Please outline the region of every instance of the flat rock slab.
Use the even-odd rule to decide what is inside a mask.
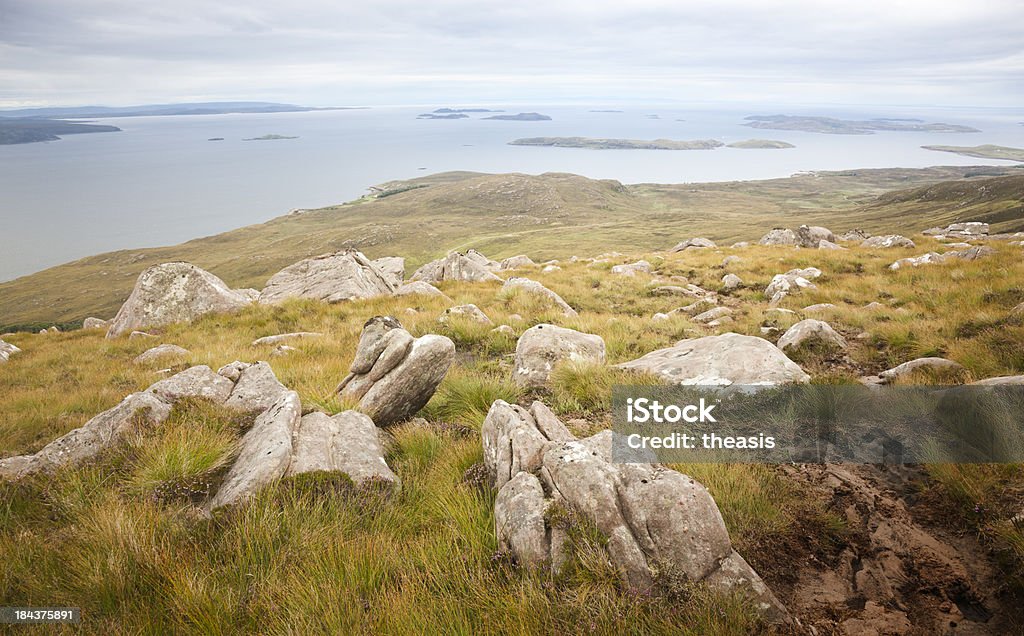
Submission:
[[[442,298],[450,300],[451,299],[436,287],[425,281],[412,281],[403,284],[395,289],[394,294],[396,296],[419,295]]]
[[[962,365],[954,361],[937,357],[926,357],[912,360],[880,373],[879,376],[882,382],[886,384],[894,382],[900,378],[908,376],[916,372],[927,371],[935,372],[938,371],[957,371],[963,369]]]
[[[288,392],[287,388],[279,382],[270,365],[266,362],[260,361],[241,370],[235,385],[224,404],[229,407],[248,412],[254,412],[263,411],[269,408]]]
[[[373,478],[398,483],[398,478],[388,466],[384,458],[384,448],[379,437],[379,430],[371,419],[362,413],[350,410],[331,416],[318,412],[302,416],[294,442],[293,457],[286,475],[290,476],[313,471],[337,471],[346,473],[357,485]]]
[[[293,332],[262,337],[257,339],[252,342],[252,346],[268,346],[277,345],[283,342],[298,339],[313,338],[322,337],[323,333],[313,332]]]
[[[189,368],[171,377],[151,385],[146,391],[157,396],[167,402],[172,403],[184,398],[202,398],[207,399],[217,404],[223,404],[228,398],[234,388],[234,383],[227,378],[215,372],[206,365],[202,365]]]
[[[636,360],[620,364],[618,368],[630,369],[655,374],[671,384],[718,386],[741,385],[772,385],[809,382],[810,378],[803,370],[772,343],[761,338],[733,333],[726,333],[720,335],[684,340],[669,348],[654,351]]]
[[[136,364],[147,364],[173,357],[184,357],[189,355],[190,353],[187,349],[173,344],[163,344],[148,350],[136,357],[133,361]]]

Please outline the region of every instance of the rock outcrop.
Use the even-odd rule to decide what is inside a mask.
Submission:
[[[449,280],[475,281],[500,281],[501,279],[493,273],[492,269],[497,269],[500,265],[491,261],[475,250],[471,250],[465,254],[454,252],[445,257],[428,263],[422,266],[414,272],[411,280],[431,283]]]
[[[438,321],[443,324],[447,324],[454,319],[457,320],[463,320],[488,325],[493,325],[493,321],[474,304],[466,304],[451,307],[447,309],[439,316]]]
[[[154,266],[147,269],[140,275],[132,292],[111,322],[106,337],[113,338],[136,330],[162,327],[177,322],[189,322],[207,314],[238,311],[250,305],[251,301],[245,294],[229,288],[221,279],[189,263],[174,262]]]
[[[350,410],[331,416],[316,411],[302,417],[293,441],[293,455],[285,476],[289,476],[316,471],[337,471],[347,474],[357,485],[372,479],[395,483],[399,481],[384,459],[384,448],[379,436],[380,431],[369,417],[359,412]]]
[[[302,260],[276,273],[268,280],[259,300],[265,304],[276,304],[291,298],[308,298],[333,303],[362,298],[369,298],[391,294],[396,286],[393,273],[386,273],[378,265],[356,250],[347,250]]]
[[[813,226],[801,225],[795,232],[797,243],[800,247],[809,248],[818,248],[822,241],[835,245],[836,236],[826,228],[819,226]]]
[[[206,365],[201,365],[189,368],[169,378],[159,381],[148,388],[146,392],[154,395],[166,402],[172,403],[187,397],[207,399],[217,404],[224,404],[234,388],[234,383],[227,378],[215,372]]]
[[[566,562],[566,529],[562,524],[550,521],[553,508],[585,517],[607,540],[604,550],[629,587],[642,592],[652,591],[656,572],[667,568],[691,581],[703,581],[714,589],[743,595],[768,622],[785,622],[789,614],[753,570],[732,547],[728,532],[715,502],[706,489],[690,477],[652,463],[612,463],[612,434],[609,430],[581,441],[576,439],[545,406],[536,401],[528,410],[497,400],[492,406],[482,428],[485,467],[498,491],[495,501],[495,530],[500,548],[509,550],[520,563],[530,566],[550,565],[558,573]]]
[[[253,364],[235,362],[233,368],[238,370],[235,386],[225,401],[226,406],[246,412],[260,412],[269,408],[279,400],[288,390],[277,378],[268,362],[261,361]]]
[[[617,365],[621,368],[647,372],[657,375],[670,384],[714,386],[747,385],[772,385],[794,383],[806,383],[811,379],[803,370],[772,343],[762,338],[731,333],[679,341],[674,347],[653,351],[638,359]]]
[[[384,257],[375,259],[371,262],[384,276],[393,287],[398,287],[403,283],[405,276],[405,261],[404,257]]]
[[[511,270],[526,267],[535,266],[536,264],[531,258],[525,255],[518,255],[513,257],[507,258],[501,261],[499,268],[501,270]]]
[[[905,267],[917,267],[922,265],[935,264],[947,262],[954,260],[963,260],[972,261],[995,253],[994,249],[987,246],[975,246],[960,250],[953,250],[940,254],[936,252],[929,252],[923,255],[916,257],[911,257],[900,259],[889,265],[889,269],[895,271]]]
[[[915,243],[910,239],[900,235],[887,235],[883,236],[874,236],[863,241],[859,246],[867,248],[911,248],[915,247]]]
[[[793,269],[783,274],[779,274],[774,276],[764,291],[764,296],[770,300],[770,304],[775,305],[788,295],[795,293],[803,289],[812,289],[816,287],[811,281],[821,276],[822,272],[818,269],[813,267],[799,269]]]
[[[651,266],[649,262],[645,260],[641,260],[636,262],[628,264],[616,265],[611,268],[611,272],[614,274],[629,276],[634,276],[639,273],[649,274],[651,270]]]
[[[674,252],[678,252],[685,251],[689,249],[700,248],[712,248],[717,247],[715,243],[709,239],[702,237],[695,237],[680,242],[669,251]]]
[[[528,386],[541,386],[546,385],[555,366],[564,361],[605,363],[605,343],[600,336],[581,332],[549,324],[540,324],[527,329],[520,337],[516,345],[514,378],[517,383]]]
[[[777,345],[783,352],[800,350],[805,348],[844,349],[848,346],[845,338],[837,332],[826,322],[814,319],[805,319],[791,326],[778,341]]]
[[[502,285],[502,291],[508,293],[520,292],[539,296],[555,306],[567,317],[574,317],[578,316],[577,312],[556,293],[540,283],[527,278],[518,277],[509,279]]]
[[[774,228],[763,236],[759,241],[759,245],[797,245],[798,241],[796,233],[789,229],[781,228]]]
[[[907,377],[917,372],[955,372],[963,370],[963,366],[954,361],[937,357],[926,357],[912,360],[880,373],[879,378],[883,384],[893,383],[902,378]]]
[[[349,373],[336,390],[342,396],[359,400],[359,410],[369,416],[380,427],[406,419],[414,414],[428,402],[454,361],[455,347],[450,339],[437,335],[427,335],[414,339],[394,317],[376,316],[365,323]]]

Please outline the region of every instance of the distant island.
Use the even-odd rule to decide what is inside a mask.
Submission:
[[[424,113],[417,116],[417,119],[449,120],[458,119],[464,119],[469,118],[469,115],[462,113],[457,113],[453,112],[453,113],[444,114]]]
[[[118,132],[122,130],[116,126],[81,123],[73,123],[54,119],[34,118],[0,118],[0,145],[8,145],[60,140],[60,135],[112,132]]]
[[[588,112],[597,113],[621,113],[625,112],[621,110],[607,109],[593,109],[595,110],[591,110]]]
[[[249,138],[244,138],[243,141],[256,141],[277,140],[281,140],[296,139],[300,137],[295,136],[287,136],[275,134],[268,134],[259,137]]]
[[[483,108],[461,108],[457,109],[447,108],[437,108],[432,113],[439,114],[473,113],[500,113],[506,111],[500,110],[495,110]]]
[[[553,119],[549,116],[534,112],[528,113],[519,113],[515,115],[496,115],[483,118],[483,119],[494,120],[523,121],[544,121]]]
[[[727,147],[745,149],[782,149],[795,148],[795,146],[787,142],[776,140],[750,139],[749,140],[739,141],[728,144]]]
[[[223,141],[226,139],[222,137],[213,137],[211,138],[210,138],[206,141]]]
[[[975,146],[960,146],[930,145],[920,146],[924,149],[943,152],[948,152],[970,157],[1006,160],[1024,162],[1024,149],[988,144]]]
[[[0,110],[0,119],[7,117],[57,118],[64,119],[96,119],[103,118],[180,115],[238,114],[257,113],[302,112],[333,110],[349,110],[354,108],[348,107],[328,107],[320,108],[268,102],[206,102],[196,103],[144,105],[124,107],[104,107],[98,106],[76,107],[57,107],[4,110]]]
[[[775,115],[768,116],[748,116],[746,126],[763,129],[786,130],[831,134],[872,134],[877,131],[953,132],[960,133],[981,132],[977,129],[966,126],[942,123],[925,123],[920,120],[910,119],[900,119],[844,120],[826,117]]]
[[[715,140],[693,140],[685,141],[665,139],[648,140],[613,139],[578,137],[534,137],[512,140],[508,145],[539,146],[546,146],[570,148],[603,149],[632,149],[655,150],[701,150],[712,149],[723,146],[722,142]]]

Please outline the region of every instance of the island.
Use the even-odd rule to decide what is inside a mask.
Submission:
[[[910,119],[900,119],[844,120],[826,117],[777,115],[749,116],[745,118],[748,122],[745,126],[762,129],[787,130],[828,134],[873,134],[877,131],[949,132],[962,133],[981,132],[977,129],[961,125],[941,123],[925,123],[920,120]]]
[[[258,141],[277,140],[281,140],[296,139],[300,137],[295,136],[287,136],[275,134],[268,134],[259,137],[249,138],[244,138],[243,141]]]
[[[1015,161],[1020,162],[1024,162],[1024,149],[988,144],[975,146],[962,146],[928,145],[920,146],[924,149],[936,151],[953,153],[970,157]]]
[[[90,133],[118,132],[122,130],[116,126],[82,123],[73,123],[54,119],[36,118],[10,118],[0,117],[0,145],[9,145],[61,140],[60,135],[66,135]]]
[[[433,113],[438,114],[470,113],[500,113],[506,111],[500,110],[495,110],[483,108],[461,108],[457,109],[447,108],[438,108],[433,111]]]
[[[678,150],[703,150],[712,149],[722,146],[722,142],[715,140],[693,140],[685,141],[665,139],[647,140],[593,138],[581,137],[535,137],[512,140],[508,145],[535,146],[545,146],[569,148],[604,149]]]
[[[739,141],[728,144],[726,147],[744,149],[782,149],[795,148],[794,145],[784,141],[775,140],[753,139]]]
[[[519,121],[545,121],[553,119],[550,116],[534,112],[528,113],[519,113],[515,115],[495,115],[483,118],[483,119],[494,120]]]
[[[434,114],[435,113],[424,113],[417,116],[417,119],[447,120],[460,119],[464,119],[469,118],[469,115],[462,113]]]
[[[208,138],[207,141],[215,142],[218,141],[223,141],[226,139],[222,137],[211,137],[213,138]]]
[[[199,115],[224,114],[257,114],[356,109],[351,107],[311,107],[269,102],[204,102],[197,103],[163,104],[120,107],[102,107],[98,106],[80,107],[53,107],[22,109],[0,111],[0,117],[20,117],[74,119],[93,119],[123,117]]]

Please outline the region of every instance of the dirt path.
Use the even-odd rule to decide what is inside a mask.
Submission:
[[[880,635],[885,634],[1001,635],[1023,633],[1024,609],[995,593],[1000,587],[999,576],[987,552],[974,536],[959,536],[952,528],[933,521],[936,516],[915,502],[915,484],[924,478],[921,470],[911,467],[883,467],[867,465],[805,465],[786,468],[792,477],[823,497],[833,512],[845,519],[851,538],[828,563],[814,558],[801,560],[788,588],[782,591],[783,600],[810,634]]]

